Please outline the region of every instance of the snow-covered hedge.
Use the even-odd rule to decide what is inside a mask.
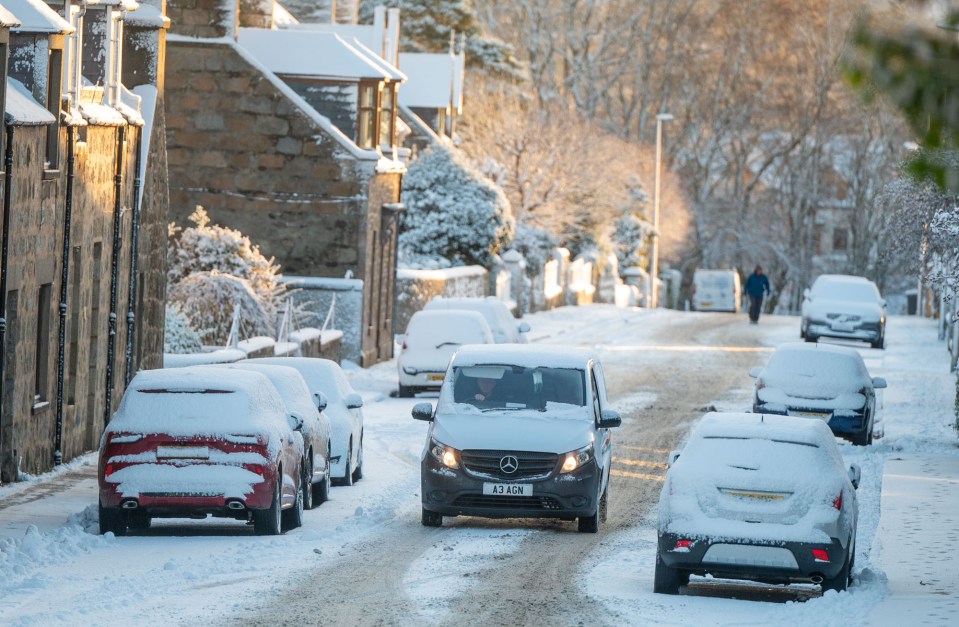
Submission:
[[[514,227],[508,200],[500,188],[484,176],[456,149],[442,146],[434,146],[411,163],[403,182],[403,198],[408,210],[401,215],[399,242],[401,263],[409,267],[430,268],[476,264],[489,267],[491,255],[496,253],[511,239]]]
[[[202,335],[194,329],[190,320],[179,303],[167,301],[165,315],[164,353],[181,354],[196,353],[202,351]]]
[[[170,287],[168,294],[169,301],[178,305],[187,312],[194,327],[208,330],[204,338],[206,343],[216,345],[225,345],[229,338],[235,308],[239,308],[239,337],[246,338],[261,335],[271,335],[274,331],[273,325],[274,321],[273,313],[267,310],[246,279],[215,271],[203,271],[190,274]]]

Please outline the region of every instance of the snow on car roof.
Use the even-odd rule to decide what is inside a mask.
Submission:
[[[323,393],[331,404],[341,402],[345,395],[354,392],[337,363],[329,359],[309,357],[268,357],[266,358],[256,358],[247,360],[247,363],[260,364],[268,364],[286,366],[296,369],[303,377],[311,391],[319,391]]]
[[[415,313],[411,318],[407,327],[407,336],[425,340],[429,342],[436,340],[463,339],[470,343],[488,341],[492,340],[492,331],[485,317],[477,311],[461,309],[451,310],[422,310]]]
[[[287,365],[261,364],[259,363],[240,362],[236,363],[214,366],[218,368],[259,372],[265,375],[276,388],[287,408],[305,418],[315,411],[311,394],[303,377],[298,370]]]
[[[834,442],[834,436],[824,421],[790,416],[730,412],[726,413],[712,412],[705,415],[695,427],[691,436],[691,440],[695,438],[712,438],[721,437],[776,440],[819,446],[823,446],[830,442]]]
[[[158,433],[173,435],[213,435],[249,432],[267,433],[275,436],[287,429],[285,406],[276,389],[266,376],[260,373],[248,371],[225,372],[223,368],[208,366],[140,371],[132,380],[117,411],[107,426],[107,430],[113,432],[124,431]]]
[[[584,349],[565,346],[541,346],[531,345],[502,344],[498,345],[481,345],[464,347],[455,353],[452,362],[453,367],[468,365],[491,364],[506,364],[527,367],[547,366],[551,367],[584,369],[590,358],[594,358],[592,353]]]
[[[771,356],[762,374],[762,379],[767,386],[791,389],[802,389],[814,394],[827,394],[834,395],[844,391],[856,391],[867,385],[871,385],[871,379],[859,353],[852,348],[822,344],[788,343],[779,346]]]

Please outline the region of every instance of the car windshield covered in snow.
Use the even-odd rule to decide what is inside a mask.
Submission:
[[[868,302],[878,302],[881,298],[876,286],[872,283],[864,280],[855,280],[835,278],[829,280],[817,281],[812,290],[814,297],[834,300]]]
[[[798,345],[794,347],[781,347],[773,353],[762,374],[763,386],[782,389],[792,395],[810,398],[823,398],[832,397],[842,392],[855,392],[866,386],[871,386],[871,380],[860,356],[854,350],[838,347],[833,348]]]
[[[470,404],[482,409],[546,409],[555,404],[578,407],[583,407],[586,403],[584,371],[578,369],[545,367],[528,367],[512,365],[474,365],[454,367],[452,375],[453,402]]]

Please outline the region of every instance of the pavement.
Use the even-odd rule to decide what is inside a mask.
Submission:
[[[864,619],[867,625],[892,626],[953,625],[959,612],[959,455],[906,455],[888,459],[884,465],[879,526],[873,544],[886,579],[887,594]],[[43,534],[64,525],[70,515],[80,512],[97,502],[96,454],[89,454],[70,463],[68,467],[33,480],[0,488],[0,551],[6,539],[22,539],[32,524]]]

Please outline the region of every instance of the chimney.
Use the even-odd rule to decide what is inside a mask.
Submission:
[[[239,0],[168,0],[166,14],[171,20],[170,32],[179,35],[198,38],[213,38],[236,37],[239,13]]]
[[[274,0],[240,0],[239,26],[243,27],[272,29],[273,25],[273,20]]]
[[[400,8],[391,8],[387,10],[386,27],[382,57],[395,67],[398,67],[399,33],[400,34]]]

